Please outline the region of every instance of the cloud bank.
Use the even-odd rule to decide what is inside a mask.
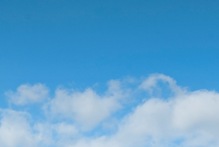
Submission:
[[[40,146],[45,147],[124,147],[184,147],[212,147],[219,146],[219,114],[219,93],[215,91],[203,90],[190,91],[178,85],[175,80],[168,76],[161,74],[153,74],[142,80],[110,80],[106,89],[100,92],[93,87],[89,87],[81,91],[73,89],[62,88],[58,88],[53,92],[49,92],[49,88],[42,84],[37,84],[33,85],[27,84],[21,85],[15,90],[6,91],[6,97],[10,106],[6,109],[0,109],[0,144],[5,147],[30,147],[28,146],[36,147]]]

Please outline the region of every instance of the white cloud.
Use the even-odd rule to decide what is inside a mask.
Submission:
[[[219,103],[219,93],[213,92],[214,91],[209,91],[203,90],[205,91],[198,91],[192,92],[188,94],[178,98],[175,101],[174,115],[175,120],[174,124],[179,128],[185,131],[187,130],[200,129],[212,130],[219,132],[219,125],[218,127],[219,121],[219,115],[218,117],[219,109],[218,105]]]
[[[70,136],[75,137],[73,136],[77,135],[78,131],[76,127],[74,125],[66,123],[62,122],[64,123],[59,123],[54,125],[53,127],[54,129],[57,133],[58,135],[59,133],[61,137],[64,136],[62,137]]]
[[[143,89],[147,91],[151,94],[155,94],[159,92],[160,91],[157,91],[159,88],[163,88],[161,87],[159,87],[158,82],[160,81],[166,84],[167,84],[167,85],[174,94],[180,94],[184,93],[184,89],[183,89],[177,85],[175,80],[170,77],[163,74],[154,74],[150,75],[147,79],[145,79],[139,87],[142,89]],[[155,89],[156,91],[154,91]]]
[[[144,146],[153,147],[198,147],[214,147],[219,146],[219,114],[219,93],[215,91],[204,90],[188,91],[176,84],[175,80],[165,75],[157,74],[149,77],[133,88],[128,90],[123,87],[121,81],[111,81],[107,90],[101,94],[90,88],[83,91],[78,91],[63,89],[56,89],[54,98],[51,98],[46,105],[46,117],[43,121],[35,120],[31,121],[34,115],[8,110],[2,110],[2,116],[0,120],[0,143],[7,147],[26,146],[37,146],[47,147],[51,146],[58,147],[113,147],[146,147]],[[129,97],[133,97],[138,98],[143,95],[135,95],[136,90],[145,92],[151,92],[151,97],[147,97],[144,101],[139,102],[133,109],[124,109],[128,104],[123,102]],[[165,88],[158,84],[158,81],[165,82],[170,90],[171,96],[167,98],[156,97],[156,91]],[[105,132],[102,124],[108,124],[113,131]],[[119,113],[123,112],[119,117],[114,117]],[[53,117],[48,116],[52,113]]]
[[[35,146],[35,141],[33,135],[31,131],[31,127],[29,124],[28,117],[26,113],[18,112],[11,110],[1,110],[0,130],[0,142],[1,146],[8,147],[33,146]]]
[[[16,91],[17,92],[11,91],[6,92],[6,96],[10,99],[11,103],[18,105],[24,105],[34,103],[40,102],[49,97],[48,96],[49,91],[47,87],[42,84],[28,85],[30,84],[26,84],[19,86]]]
[[[52,99],[48,106],[48,111],[50,111],[50,114],[54,115],[54,117],[58,117],[60,116],[65,118],[69,118],[77,122],[82,128],[83,129],[91,129],[97,125],[102,121],[107,118],[114,112],[120,108],[120,105],[117,100],[117,95],[116,97],[114,92],[113,95],[102,96],[98,95],[95,91],[91,89],[87,89],[83,92],[73,91],[72,92],[64,89],[57,89],[56,92],[54,99]]]
[[[121,121],[118,131],[114,135],[106,137],[101,137],[87,141],[88,140],[80,140],[76,146],[77,147],[83,147],[88,146],[95,147],[99,147],[103,146],[108,147],[112,146],[119,147],[130,147],[135,146],[142,147],[146,146],[153,147],[165,147],[174,146],[187,147],[208,146],[212,147],[219,146],[218,137],[219,137],[218,122],[219,117],[218,115],[219,111],[218,107],[219,103],[219,95],[213,92],[201,91],[197,92],[193,92],[188,95],[186,95],[182,98],[175,98],[167,101],[160,99],[151,99],[138,106],[133,113],[130,113],[126,118]]]

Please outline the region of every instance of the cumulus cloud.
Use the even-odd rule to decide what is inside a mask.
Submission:
[[[47,108],[50,113],[56,117],[68,118],[73,120],[77,122],[84,129],[90,129],[94,127],[100,123],[102,121],[108,117],[114,112],[118,110],[120,106],[119,102],[117,101],[117,97],[105,95],[101,96],[97,94],[94,90],[90,89],[86,89],[85,91],[81,92],[75,91],[71,92],[63,89],[57,89],[56,92],[55,96],[47,106]]]
[[[200,147],[205,146],[212,147],[219,146],[219,115],[219,94],[217,91],[203,90],[189,91],[182,87],[178,86],[175,80],[168,76],[161,74],[154,74],[145,79],[139,84],[135,83],[127,89],[122,86],[123,82],[116,80],[111,80],[106,91],[100,93],[96,91],[91,87],[81,91],[70,90],[63,88],[56,89],[53,97],[41,105],[44,109],[45,116],[40,120],[36,120],[31,112],[22,112],[14,110],[1,109],[0,128],[0,143],[6,147],[27,146],[33,146],[76,147],[113,147],[146,147],[171,147]],[[131,103],[128,98],[138,99],[141,97],[145,101],[140,101],[129,109],[125,109],[132,104],[124,103],[124,99]],[[157,96],[156,92],[160,92],[160,89],[164,91],[168,98],[161,95]],[[136,90],[140,92],[145,92],[150,95],[140,95],[136,94]],[[166,84],[161,86],[159,82]],[[169,91],[165,91],[167,87]]]
[[[0,142],[1,146],[8,147],[30,146],[35,146],[35,141],[33,135],[31,131],[31,127],[28,120],[28,114],[23,112],[18,112],[11,110],[1,110],[0,113],[1,117],[0,124]]]
[[[29,85],[31,84],[25,84],[20,86],[19,86],[15,92],[13,91],[8,91],[6,92],[6,96],[8,97],[10,102],[16,105],[24,105],[34,103],[40,102],[44,100],[44,99],[49,97],[48,96],[49,91],[48,89],[45,85],[41,84]]]

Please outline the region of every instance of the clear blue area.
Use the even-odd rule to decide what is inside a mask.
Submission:
[[[219,90],[219,71],[218,67],[219,59],[219,0],[213,0],[209,1],[205,0],[143,0],[83,0],[0,0],[0,92],[2,97],[4,91],[10,89],[14,89],[19,85],[25,83],[44,83],[51,88],[62,85],[80,88],[92,85],[96,83],[104,83],[110,79],[118,79],[127,76],[141,77],[153,73],[163,73],[169,75],[177,80],[180,85],[187,86],[192,89],[205,88]]]

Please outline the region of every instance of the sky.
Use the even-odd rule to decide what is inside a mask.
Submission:
[[[218,41],[219,37],[219,2],[215,0],[208,1],[204,0],[152,0],[112,0],[108,1],[92,0],[0,0],[0,143],[7,147],[29,146],[56,147],[83,147],[87,146],[94,147],[110,146],[121,147],[156,147],[219,146],[218,106],[219,102],[219,76],[218,63],[219,45]]]

